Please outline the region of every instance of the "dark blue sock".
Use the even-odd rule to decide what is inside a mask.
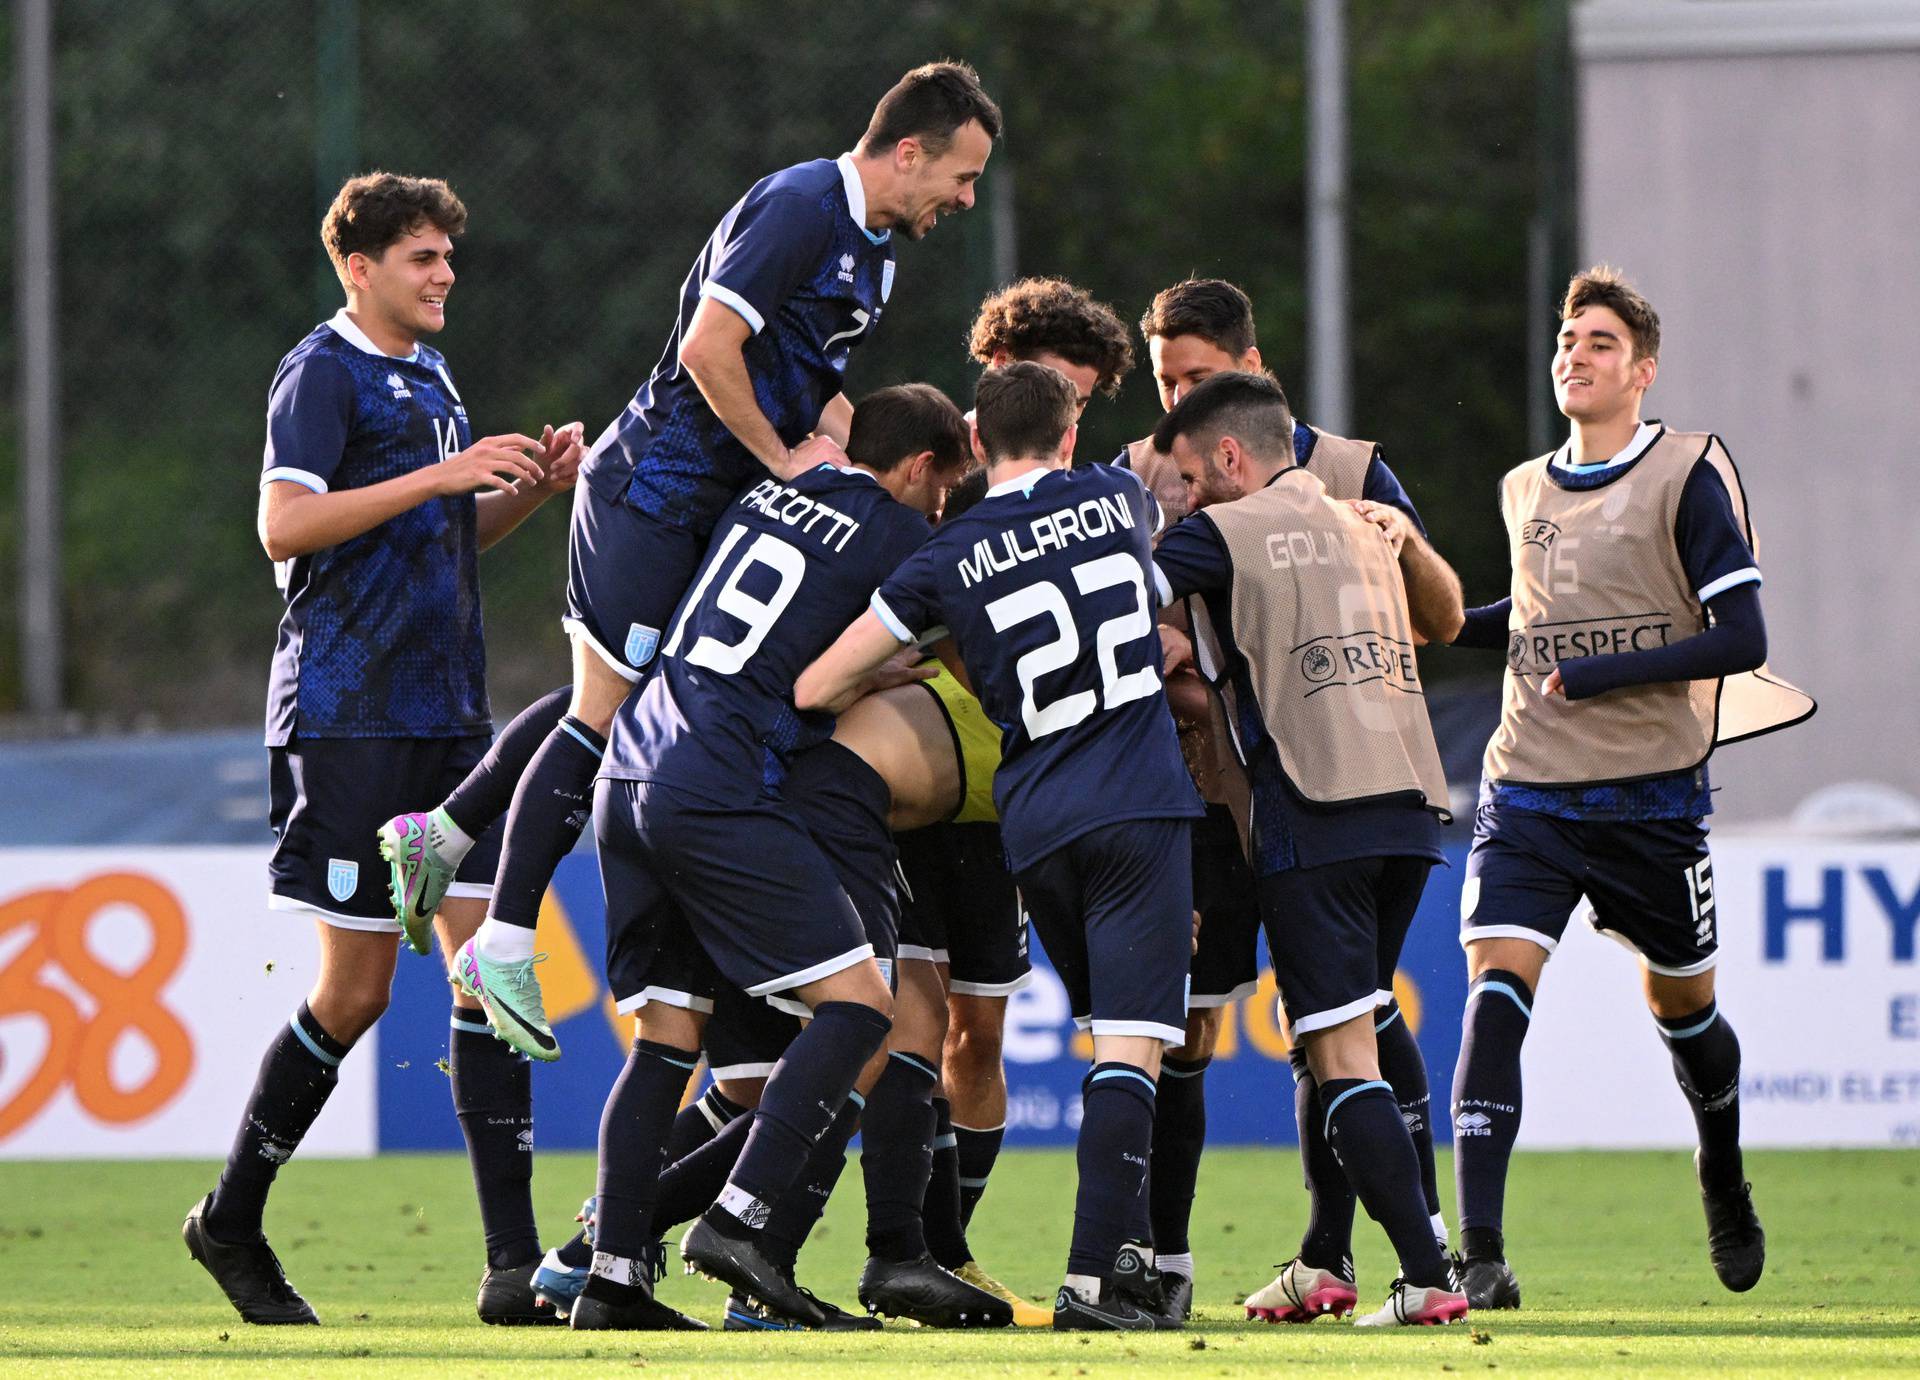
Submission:
[[[561,1264],[571,1269],[587,1268],[591,1266],[594,1248],[583,1230],[577,1232],[555,1252]]]
[[[1352,1186],[1325,1138],[1325,1110],[1321,1103],[1318,1087],[1309,1070],[1303,1045],[1295,1044],[1289,1055],[1295,1086],[1295,1107],[1305,1185],[1309,1201],[1309,1220],[1297,1255],[1306,1264],[1351,1277],[1351,1241],[1356,1202]]]
[[[861,1125],[865,1101],[858,1092],[850,1092],[841,1110],[825,1134],[816,1142],[800,1175],[774,1206],[763,1235],[770,1258],[792,1271],[801,1248],[825,1210],[826,1204],[844,1169],[848,1144]]]
[[[676,1225],[700,1214],[716,1200],[738,1161],[752,1124],[752,1116],[740,1115],[727,1123],[709,1141],[668,1165],[660,1175],[653,1217],[654,1235],[662,1235]]]
[[[714,1084],[703,1095],[683,1108],[677,1115],[664,1152],[665,1163],[670,1166],[708,1143],[728,1124],[737,1118],[746,1110],[730,1100]]]
[[[892,1025],[888,1017],[872,1007],[850,1002],[824,1002],[814,1008],[813,1018],[793,1041],[769,1077],[741,1155],[722,1193],[721,1206],[751,1227],[765,1226],[766,1214],[799,1175],[816,1143],[829,1131],[863,1067],[881,1047]]]
[[[494,740],[487,753],[443,803],[443,808],[464,833],[476,838],[508,811],[518,782],[525,773],[535,753],[555,727],[570,701],[571,686],[562,686],[535,701],[520,712]]]
[[[922,1223],[929,1250],[936,1262],[950,1270],[956,1270],[972,1259],[962,1216],[956,1134],[952,1125],[949,1100],[938,1096],[933,1099],[935,1126],[930,1173],[922,1208]]]
[[[1004,1124],[984,1129],[954,1125],[960,1182],[963,1225],[969,1224],[974,1211],[984,1194],[993,1167],[1003,1142],[1005,1128]]]
[[[1179,1255],[1189,1252],[1189,1225],[1199,1166],[1206,1137],[1205,1073],[1212,1059],[1186,1060],[1169,1056],[1164,1058],[1158,1083],[1150,1177],[1151,1235],[1158,1253]]]
[[[1701,1151],[1700,1171],[1703,1186],[1716,1189],[1736,1189],[1744,1182],[1739,1107],[1740,1045],[1734,1032],[1713,1001],[1699,1011],[1676,1019],[1656,1018],[1662,1036],[1668,1043],[1676,1079],[1694,1114]]]
[[[1327,1139],[1361,1202],[1386,1232],[1399,1257],[1402,1276],[1412,1285],[1451,1287],[1451,1274],[1434,1237],[1419,1186],[1417,1159],[1391,1087],[1383,1080],[1335,1079],[1322,1082],[1318,1093],[1326,1109],[1324,1127]]]
[[[658,1042],[637,1039],[606,1103],[600,1126],[595,1251],[635,1261],[656,1238],[650,1227],[664,1143],[685,1088],[698,1059],[698,1050],[684,1050]]]
[[[1520,976],[1504,970],[1489,970],[1472,984],[1463,1016],[1463,1038],[1453,1086],[1455,1165],[1462,1244],[1468,1258],[1504,1258],[1503,1209],[1506,1174],[1522,1114],[1521,1048],[1530,1024],[1533,992]]]
[[[606,739],[572,716],[563,716],[534,754],[512,797],[488,918],[531,929],[536,927],[540,903],[559,863],[572,849],[591,815],[592,783],[605,751]]]
[[[1423,1193],[1430,1217],[1441,1211],[1436,1172],[1430,1102],[1430,1086],[1424,1058],[1396,1000],[1375,1011],[1375,1040],[1381,1076],[1392,1086],[1419,1160]]]
[[[489,1269],[510,1269],[533,1262],[541,1255],[531,1195],[534,1144],[530,1060],[495,1037],[481,1012],[453,1009],[449,1045],[448,1073],[455,1109],[466,1143],[478,1201]]]
[[[1155,1107],[1155,1083],[1143,1070],[1121,1062],[1096,1063],[1083,1082],[1083,1116],[1077,1139],[1077,1186],[1074,1221],[1067,1273],[1102,1278],[1111,1277],[1119,1248],[1144,1218],[1148,1158],[1152,1149]]]
[[[903,1050],[891,1053],[886,1069],[869,1094],[863,1116],[861,1164],[867,1200],[867,1244],[870,1255],[889,1260],[911,1260],[929,1252],[921,1211],[932,1171],[936,1122],[933,1091],[937,1083],[937,1070],[921,1058]]]
[[[351,1047],[329,1036],[303,1001],[291,1021],[267,1049],[228,1158],[204,1219],[208,1232],[217,1240],[232,1242],[253,1241],[260,1233],[265,1202],[279,1167],[291,1157],[337,1085],[337,1068]]]

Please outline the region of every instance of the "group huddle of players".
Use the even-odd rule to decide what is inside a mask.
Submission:
[[[1387,1231],[1402,1271],[1365,1325],[1439,1323],[1521,1302],[1501,1231],[1505,1173],[1520,1115],[1519,1053],[1542,969],[1580,896],[1643,961],[1649,1000],[1696,1118],[1712,1265],[1730,1289],[1757,1282],[1765,1252],[1738,1150],[1738,1042],[1715,1006],[1706,755],[1721,740],[1804,718],[1811,703],[1768,675],[1745,497],[1719,441],[1639,419],[1659,350],[1653,309],[1610,270],[1574,279],[1553,365],[1569,443],[1510,472],[1501,492],[1515,563],[1511,597],[1472,610],[1379,448],[1300,423],[1258,354],[1251,302],[1230,282],[1187,279],[1155,295],[1140,324],[1166,417],[1109,463],[1076,463],[1080,415],[1133,367],[1130,332],[1112,310],[1060,278],[1023,279],[982,303],[968,345],[984,368],[967,413],[924,383],[844,398],[848,355],[877,329],[894,282],[894,245],[971,206],[1002,117],[964,63],[911,71],[882,99],[855,150],[764,177],[720,221],[686,279],[666,351],[637,395],[589,448],[578,423],[472,441],[465,407],[436,351],[464,208],[443,182],[373,173],[344,186],[322,229],[348,304],[282,361],[271,395],[259,530],[287,600],[269,691],[274,907],[315,917],[321,976],[265,1059],[220,1183],[187,1217],[185,1241],[249,1322],[317,1322],[265,1241],[269,1186],[323,1106],[345,1054],[385,1008],[400,936],[423,955],[436,932],[454,985],[449,1071],[487,1238],[481,1318],[592,1329],[704,1329],[653,1296],[673,1228],[686,1266],[729,1284],[728,1329],[879,1328],[882,1315],[937,1327],[1179,1328],[1195,1305],[1188,1223],[1205,1135],[1205,1076],[1226,1006],[1254,991],[1263,932],[1288,1024],[1309,1219],[1295,1258],[1245,1301],[1249,1316],[1294,1323],[1353,1311],[1355,1205]],[[1093,1043],[1080,1117],[1072,1246],[1051,1310],[1024,1301],[981,1269],[965,1239],[1006,1122],[999,1040],[1008,995],[1026,982],[1029,919]],[[1414,649],[1432,641],[1506,651],[1507,701],[1489,752],[1461,909],[1471,988],[1453,1097],[1461,1252],[1440,1213],[1425,1064],[1392,996],[1397,957],[1451,818]],[[591,819],[606,897],[608,987],[637,1033],[601,1120],[598,1181],[573,1241],[543,1253],[531,1211],[531,1061],[561,1056],[541,998],[533,933],[548,879]],[[574,678],[491,735],[475,556],[555,492],[573,491],[566,615]],[[860,1132],[869,1257],[850,1313],[798,1284],[794,1264]],[[686,1099],[703,1060],[713,1086]]]

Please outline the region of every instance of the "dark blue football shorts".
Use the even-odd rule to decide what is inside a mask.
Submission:
[[[1425,857],[1391,856],[1344,860],[1316,867],[1291,869],[1258,878],[1256,886],[1283,1007],[1296,1034],[1304,1034],[1342,1024],[1392,999],[1394,972],[1433,862]]]
[[[714,1080],[766,1078],[801,1028],[800,1019],[760,998],[752,997],[725,983],[715,997],[713,1014],[704,1027],[703,1048]]]
[[[389,867],[380,854],[376,832],[390,817],[442,800],[487,752],[492,739],[485,734],[445,738],[304,738],[295,733],[284,747],[269,748],[269,822],[278,839],[269,864],[271,910],[308,913],[341,928],[399,933],[389,894]],[[446,894],[451,898],[490,898],[501,847],[502,821],[497,821],[476,840]]]
[[[693,579],[704,556],[709,534],[658,522],[630,504],[605,500],[586,481],[575,486],[568,549],[567,613],[561,622],[570,636],[583,638],[610,668],[630,682],[639,681],[653,661],[675,609]]]
[[[1573,820],[1484,803],[1477,811],[1461,901],[1461,942],[1498,937],[1524,938],[1538,944],[1552,955],[1581,896],[1589,899],[1591,927],[1637,953],[1651,973],[1681,978],[1710,970],[1717,962],[1717,922],[1707,830],[1704,819],[1628,821]]]
[[[1044,855],[1015,876],[1033,924],[1054,967],[1066,987],[1075,1022],[1097,1035],[1154,1035],[1170,1046],[1184,1043],[1192,916],[1190,821],[1186,818],[1129,820],[1097,827]]]
[[[794,808],[775,803],[744,807],[720,807],[664,784],[602,778],[596,782],[594,820],[606,906],[608,980],[619,1010],[628,1013],[655,999],[709,1015],[723,981],[759,998],[786,991],[846,969],[875,955],[855,906]]]
[[[1203,916],[1191,962],[1190,1008],[1221,1007],[1240,1000],[1256,991],[1259,976],[1258,947],[1262,921],[1254,876],[1246,860],[1231,811],[1224,805],[1209,803],[1206,816],[1193,824],[1193,872],[1194,906]]]
[[[900,941],[900,955],[949,965],[950,991],[963,995],[1006,996],[1031,981],[1026,912],[1007,864],[999,824],[988,822],[938,824],[903,833],[897,841],[904,888]]]

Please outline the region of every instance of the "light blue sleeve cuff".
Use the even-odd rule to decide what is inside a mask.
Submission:
[[[870,608],[894,637],[904,643],[912,643],[917,640],[914,633],[910,631],[885,602],[877,590],[871,597]]]
[[[757,335],[765,326],[764,318],[744,297],[720,284],[710,281],[702,285],[701,296],[717,301],[733,310],[747,322],[753,334]]]
[[[323,494],[329,491],[327,482],[321,477],[310,472],[290,467],[275,467],[264,471],[261,477],[261,485],[263,489],[270,483],[284,481],[296,483],[314,492]]]
[[[1712,581],[1697,591],[1697,598],[1703,604],[1727,590],[1749,582],[1757,584],[1763,583],[1761,573],[1756,567],[1747,567],[1724,575]]]
[[[1166,607],[1175,601],[1170,583],[1157,563],[1152,564],[1152,573],[1155,592],[1161,607]]]

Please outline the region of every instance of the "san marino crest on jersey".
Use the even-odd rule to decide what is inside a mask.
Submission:
[[[358,888],[359,862],[330,857],[327,869],[327,885],[329,893],[336,901],[344,902],[350,899]]]
[[[660,634],[657,628],[635,623],[630,625],[624,648],[624,657],[634,669],[643,668],[652,660],[659,643]]]

